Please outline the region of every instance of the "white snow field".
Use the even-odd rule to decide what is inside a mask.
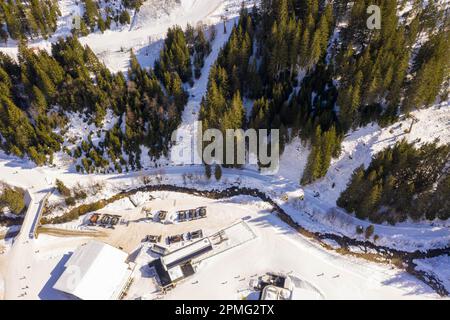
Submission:
[[[450,271],[448,266],[450,265],[450,255],[443,255],[434,258],[422,259],[415,259],[413,262],[417,264],[416,269],[430,273],[436,276],[439,280],[443,282],[443,283],[446,288],[450,288]]]
[[[136,54],[138,59],[142,66],[152,66],[160,51],[162,42],[168,28],[177,25],[184,28],[188,23],[195,26],[200,23],[211,25],[221,23],[223,17],[231,18],[237,16],[242,0],[146,0],[139,11],[134,13],[131,24],[111,30],[107,30],[103,33],[99,32],[92,33],[85,37],[79,37],[80,42],[89,46],[112,71],[127,71],[131,48]],[[47,40],[39,39],[30,42],[29,46],[38,48],[50,50],[51,44],[59,37],[64,37],[70,34],[70,29],[72,18],[75,14],[84,14],[78,7],[76,0],[59,0],[62,16],[59,20],[58,28],[54,35]],[[17,41],[9,41],[6,45],[0,45],[0,50],[14,57],[17,56]],[[247,5],[253,5],[254,1],[246,0]]]
[[[255,240],[206,261],[197,274],[179,285],[167,298],[182,298],[184,290],[188,290],[194,280],[208,285],[217,274],[229,279],[229,287],[220,284],[226,280],[216,281],[219,288],[211,293],[210,298],[240,298],[236,291],[246,285],[245,281],[234,283],[234,276],[240,275],[244,277],[266,271],[292,272],[298,277],[305,279],[320,288],[324,296],[330,298],[438,298],[425,284],[403,272],[386,265],[380,265],[331,253],[301,236],[267,211],[267,206],[258,199],[249,200],[244,197],[238,197],[229,201],[230,209],[209,210],[209,215],[214,216],[217,222],[211,225],[189,225],[188,232],[202,227],[210,235],[214,230],[228,226],[237,219],[250,216],[248,223],[258,236]],[[104,181],[105,186],[103,191],[99,192],[98,198],[104,198],[124,189],[131,189],[142,185],[141,172],[125,175],[78,175],[51,168],[23,169],[14,175],[15,168],[7,167],[3,161],[0,171],[5,173],[2,177],[14,177],[28,182],[34,198],[21,232],[6,256],[0,256],[0,267],[5,279],[5,298],[48,299],[62,298],[51,287],[70,252],[89,239],[81,237],[70,237],[64,238],[42,235],[36,240],[29,237],[33,219],[38,211],[38,201],[43,198],[49,188],[49,184],[56,176],[68,185],[78,182],[88,184],[95,180]],[[276,180],[272,177],[263,177],[249,170],[225,170],[221,183],[206,182],[202,175],[203,169],[199,167],[174,167],[147,171],[161,177],[162,183],[184,185],[182,174],[188,174],[194,178],[188,180],[188,186],[196,186],[200,188],[223,188],[240,182],[241,186],[251,186],[262,189],[266,186],[267,192],[276,198],[285,193],[276,190],[292,183],[286,180]],[[167,195],[161,198],[159,206],[155,204],[155,209],[172,211],[179,206],[183,208],[187,207],[183,200],[194,206],[204,203],[209,206],[212,201],[207,199],[191,200],[179,195],[173,196]],[[103,209],[116,214],[129,214],[130,202],[123,201]],[[119,233],[115,234],[115,229],[105,241],[116,245],[130,240],[118,228]],[[158,225],[160,231],[175,235],[184,224],[167,225]],[[131,239],[137,244],[146,232],[151,235],[152,227],[141,223],[135,230],[141,230],[142,237]],[[204,298],[209,289],[197,286],[193,298]],[[298,202],[280,204],[286,210],[298,206]],[[61,228],[72,228],[82,221],[76,221]],[[24,286],[28,286],[27,295],[22,296]],[[226,271],[224,265],[233,266]],[[316,276],[323,273],[328,277]],[[130,254],[134,248],[127,248]]]
[[[201,262],[196,274],[180,283],[166,295],[162,296],[157,292],[154,283],[146,271],[146,261],[138,260],[133,276],[134,280],[127,298],[134,299],[139,297],[175,299],[239,299],[247,297],[249,291],[248,286],[251,278],[269,271],[287,273],[309,282],[316,287],[325,299],[417,299],[438,297],[430,288],[405,272],[397,270],[387,265],[378,265],[360,260],[345,257],[326,251],[318,245],[303,237],[270,213],[270,206],[258,199],[246,196],[241,196],[219,200],[213,200],[189,195],[170,192],[158,192],[152,194],[156,199],[147,203],[158,210],[165,209],[172,213],[175,209],[193,206],[206,205],[208,209],[208,218],[197,221],[185,222],[167,226],[154,222],[130,223],[130,227],[124,227],[109,231],[112,235],[104,240],[114,244],[127,243],[135,244],[136,248],[128,248],[128,253],[134,252],[140,245],[140,239],[136,235],[155,232],[156,228],[171,228],[165,231],[169,234],[202,228],[207,236],[244,218],[250,228],[256,234],[256,238],[239,246],[218,254]],[[61,238],[41,234],[38,239],[29,239],[21,233],[12,249],[7,261],[1,260],[2,269],[6,269],[5,278],[5,299],[65,299],[61,293],[52,288],[63,271],[63,267],[72,252],[81,244],[87,242],[88,238]],[[120,214],[125,213],[130,218],[141,213],[130,213],[125,202],[120,203],[107,210]]]
[[[37,239],[29,237],[39,213],[40,203],[52,188],[57,177],[70,187],[78,183],[86,186],[98,182],[104,183],[104,189],[90,196],[86,201],[109,197],[122,190],[142,186],[142,176],[161,177],[161,183],[204,189],[222,189],[234,186],[256,188],[266,193],[298,223],[311,231],[331,232],[363,240],[363,236],[354,234],[357,225],[368,226],[368,222],[359,220],[335,208],[337,198],[346,185],[354,169],[362,164],[368,165],[372,156],[405,137],[409,142],[418,139],[423,143],[439,138],[442,143],[450,143],[450,105],[445,101],[431,108],[412,112],[418,120],[409,134],[404,131],[411,124],[411,119],[403,119],[386,129],[372,124],[348,134],[343,143],[341,156],[333,161],[326,176],[304,189],[305,200],[291,199],[285,201],[285,195],[303,193],[299,183],[310,148],[296,139],[286,146],[278,173],[272,176],[263,176],[251,168],[242,170],[224,169],[222,181],[205,181],[203,168],[199,166],[171,166],[167,159],[160,159],[161,168],[155,168],[148,158],[143,157],[144,171],[126,174],[103,174],[81,175],[76,173],[72,161],[64,157],[62,152],[55,156],[55,166],[37,167],[27,160],[9,156],[0,151],[0,180],[27,189],[31,196],[26,217],[19,234],[13,244],[9,241],[0,242],[0,298],[11,299],[58,299],[62,296],[52,288],[71,252],[81,244],[88,241],[87,237],[55,237],[43,234]],[[153,203],[161,209],[174,210],[174,203],[206,204],[217,210],[209,212],[209,220],[187,225],[177,224],[167,226],[138,223],[129,225],[139,236],[153,231],[168,235],[181,231],[191,231],[201,227],[208,235],[244,217],[251,216],[246,222],[257,235],[256,239],[204,261],[195,275],[180,284],[163,298],[180,299],[222,298],[237,299],[246,297],[248,282],[253,275],[269,271],[288,272],[315,285],[325,297],[331,299],[350,298],[354,299],[433,298],[439,297],[428,286],[404,272],[387,265],[382,265],[343,256],[328,251],[300,235],[269,212],[266,204],[258,199],[239,197],[219,201],[171,193]],[[190,98],[183,114],[180,134],[190,131],[198,117],[200,101],[206,90],[209,69],[229,35],[221,32],[221,15],[228,16],[227,29],[230,30],[240,6],[240,0],[183,0],[168,11],[160,10],[163,0],[148,0],[133,18],[131,25],[100,33],[94,33],[80,39],[81,43],[88,44],[112,71],[125,71],[128,65],[130,48],[136,53],[140,63],[146,67],[151,66],[157,57],[166,29],[175,24],[183,26],[200,22],[214,25],[218,30],[212,53],[207,57],[201,78],[188,90]],[[407,251],[423,250],[450,246],[450,222],[434,221],[421,223],[405,222],[395,226],[375,225],[375,232],[379,237],[377,244]],[[56,37],[66,35],[71,14],[76,8],[75,0],[60,0],[62,16],[56,35],[47,41],[37,40],[31,42],[31,46],[49,49]],[[416,261],[420,269],[436,274],[450,290],[448,278],[450,264],[446,256]],[[143,267],[130,291],[129,298],[144,297],[153,298],[158,295],[151,290],[153,283]],[[129,239],[130,245],[124,249],[129,253],[139,248],[140,237],[126,238],[126,229],[117,228],[101,240],[117,246]],[[73,137],[85,137],[91,130],[79,115],[73,115],[66,139]],[[127,201],[113,203],[108,209],[130,217],[134,214]],[[11,41],[0,50],[13,56],[17,55],[17,43]],[[80,220],[58,226],[59,228],[82,229]],[[115,123],[114,117],[107,116],[103,127],[107,128]],[[320,192],[320,197],[314,197],[314,192]],[[51,196],[50,201],[57,201],[57,197]],[[2,254],[2,245],[7,248]]]

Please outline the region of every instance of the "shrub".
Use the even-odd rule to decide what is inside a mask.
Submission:
[[[76,202],[74,197],[68,197],[65,199],[65,203],[67,206],[71,206],[75,205]]]
[[[64,183],[61,180],[57,179],[56,180],[56,186],[58,191],[62,196],[66,197],[70,197],[71,193],[70,189],[66,187]]]
[[[16,214],[20,214],[25,208],[25,204],[23,191],[19,189],[15,188],[6,187],[3,191],[2,195],[0,197],[0,206],[6,206],[10,209],[12,213]]]
[[[373,235],[374,231],[374,226],[372,225],[370,225],[366,228],[365,233],[365,238],[368,239]]]
[[[215,168],[215,172],[214,172],[216,180],[219,181],[221,178],[222,174],[222,170],[220,165],[216,165]]]
[[[360,225],[356,226],[356,233],[359,235],[363,233],[364,232],[364,228]]]
[[[79,200],[81,199],[83,200],[87,198],[87,195],[85,191],[83,190],[77,190],[74,192],[74,196],[75,200]]]

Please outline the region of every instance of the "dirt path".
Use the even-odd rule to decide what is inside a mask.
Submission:
[[[48,227],[44,227],[40,226],[37,231],[39,235],[40,233],[54,236],[59,237],[83,236],[88,237],[104,237],[108,234],[102,231],[94,231],[74,230],[70,230],[58,228]]]

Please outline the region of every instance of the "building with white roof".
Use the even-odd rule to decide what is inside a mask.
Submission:
[[[76,249],[64,266],[65,270],[54,285],[53,288],[65,293],[70,297],[86,300],[102,300],[119,299],[122,293],[128,284],[134,265],[126,262],[128,254],[116,248],[104,243],[97,241],[91,241],[86,244],[81,246]]]
[[[208,238],[204,238],[200,240],[180,248],[166,255],[161,258],[163,263],[168,269],[174,267],[172,266],[180,265],[197,257],[211,250],[212,250],[212,244]]]

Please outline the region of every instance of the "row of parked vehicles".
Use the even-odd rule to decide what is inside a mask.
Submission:
[[[182,242],[180,241],[194,240],[203,238],[203,233],[201,229],[190,232],[166,237],[166,244],[169,245],[175,243]],[[170,252],[168,248],[160,244],[161,239],[162,235],[148,235],[141,241],[148,242],[153,244],[150,249],[153,252],[159,255],[163,256]]]
[[[197,207],[199,208],[184,210],[180,210],[176,212],[176,220],[179,222],[189,221],[207,217],[207,212],[206,207]],[[158,222],[163,223],[172,223],[171,218],[168,211],[162,210],[153,213],[151,208],[145,207],[140,211],[145,215],[147,219]]]
[[[143,242],[157,243],[161,241],[161,237],[163,236],[159,235],[147,235],[143,240]]]
[[[89,225],[92,226],[100,226],[102,227],[114,229],[114,226],[118,224],[121,216],[118,215],[104,214],[95,213],[90,216],[89,221]]]
[[[166,239],[167,244],[171,244],[176,243],[183,241],[187,241],[192,240],[203,238],[203,233],[201,229],[181,234],[174,235],[172,236],[168,236]]]
[[[205,218],[207,214],[206,207],[202,206],[194,209],[182,210],[177,211],[177,218],[179,222],[194,220],[202,218]]]

